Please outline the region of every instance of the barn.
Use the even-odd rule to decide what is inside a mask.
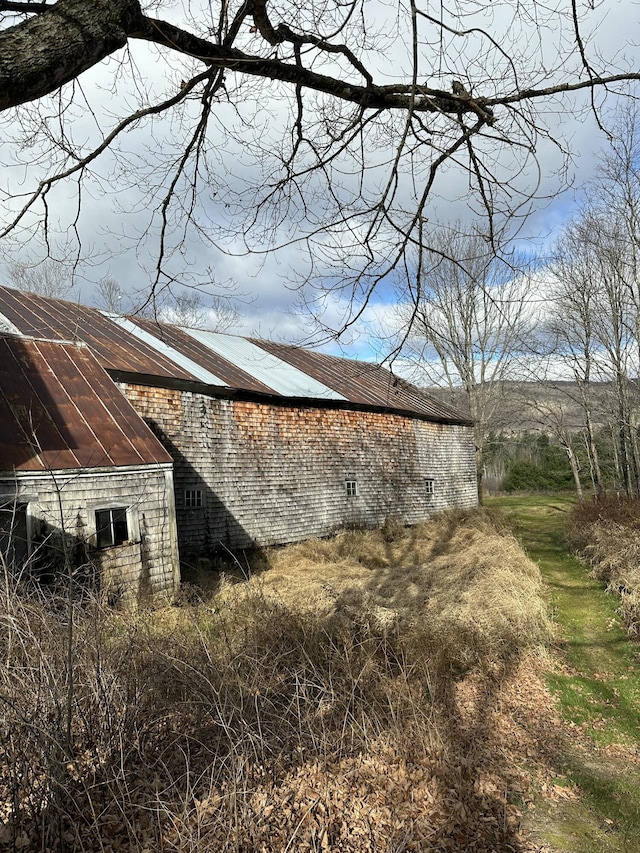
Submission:
[[[221,549],[286,543],[329,534],[346,525],[375,526],[392,517],[410,525],[448,507],[470,507],[477,503],[473,432],[471,421],[380,366],[344,359],[292,346],[194,329],[184,329],[136,317],[122,317],[93,308],[0,287],[0,327],[7,335],[82,343],[172,459],[177,537],[182,558]]]

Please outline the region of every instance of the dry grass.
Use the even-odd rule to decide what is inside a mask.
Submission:
[[[327,619],[343,613],[367,619],[376,630],[401,630],[429,637],[434,646],[446,645],[449,659],[459,665],[502,661],[525,648],[545,643],[549,638],[545,604],[541,596],[542,584],[538,567],[526,558],[516,540],[503,526],[500,519],[483,510],[468,514],[452,512],[442,514],[437,520],[408,529],[399,528],[391,538],[385,531],[347,531],[329,540],[314,540],[268,553],[268,571],[254,574],[249,584],[225,592],[226,596],[250,595],[259,590],[261,595],[302,612],[310,612]]]
[[[620,597],[620,611],[629,637],[640,637],[640,500],[620,499],[597,503],[578,504],[572,511],[567,531],[567,538],[577,554],[592,565],[594,577],[607,583],[608,590]]]
[[[504,687],[528,650],[549,636],[537,569],[486,513],[450,515],[415,530],[387,529],[378,533],[349,533],[269,553],[269,568],[243,584],[227,585],[215,599],[153,614],[120,615],[88,602],[74,606],[71,632],[65,607],[7,587],[2,594],[0,645],[0,848],[15,851],[302,851],[521,850],[513,792],[522,790],[521,774],[508,763],[496,733],[495,716]]]

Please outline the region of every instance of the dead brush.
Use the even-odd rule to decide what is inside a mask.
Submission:
[[[347,532],[335,542],[314,542],[270,554],[271,569],[246,583],[229,586],[209,602],[195,601],[163,613],[116,614],[89,600],[74,608],[75,631],[68,633],[65,612],[6,588],[2,597],[2,669],[0,673],[0,807],[5,820],[0,832],[0,849],[84,852],[111,849],[185,851],[327,850],[447,849],[455,838],[477,851],[504,849],[516,838],[505,795],[511,770],[497,766],[489,722],[501,676],[526,649],[544,640],[547,629],[536,571],[511,539],[498,536],[487,519],[450,519],[440,528],[437,523],[389,537]],[[481,680],[477,708],[462,715],[456,686],[472,670]],[[71,738],[66,740],[67,661],[74,666]]]
[[[589,544],[590,538],[588,532],[590,527],[594,524],[606,524],[618,525],[629,530],[640,530],[640,500],[631,498],[622,497],[601,499],[597,501],[583,501],[576,504],[572,507],[565,530],[565,537],[572,547],[579,550]]]
[[[568,525],[567,538],[577,555],[592,565],[592,576],[607,583],[608,591],[620,597],[620,612],[629,637],[640,637],[640,523],[639,519],[640,501],[625,499],[618,502],[611,500],[604,503],[602,507],[598,504],[577,505],[571,514]]]
[[[183,625],[170,633],[156,633],[152,619],[116,616],[95,608],[78,619],[74,652],[75,688],[72,744],[64,743],[64,626],[43,607],[13,611],[12,649],[5,649],[2,690],[2,803],[10,815],[0,840],[9,849],[96,850],[111,836],[131,850],[157,849],[162,842],[171,847],[176,827],[204,814],[197,804],[206,799],[219,805],[205,811],[213,849],[250,849],[223,843],[242,814],[250,814],[249,797],[258,785],[274,788],[310,760],[333,764],[370,750],[380,737],[405,730],[408,721],[427,721],[432,711],[415,662],[410,679],[403,678],[403,652],[390,637],[373,634],[365,625],[341,621],[329,626],[258,597],[243,603],[238,614],[223,608],[217,615],[190,613],[206,620],[206,631]],[[175,838],[177,850],[187,849],[182,829]],[[257,830],[243,823],[247,846]],[[431,741],[430,727],[423,724],[422,742]]]

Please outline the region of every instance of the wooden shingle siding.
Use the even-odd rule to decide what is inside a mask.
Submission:
[[[113,598],[120,598],[127,604],[145,603],[155,596],[171,597],[176,592],[179,579],[179,565],[175,527],[172,472],[170,463],[158,466],[49,473],[21,473],[11,478],[0,478],[0,490],[6,504],[9,496],[14,495],[16,504],[27,504],[32,551],[46,540],[48,559],[59,562],[58,571],[63,568],[61,536],[65,536],[68,548],[76,553],[78,548],[84,546],[87,555],[97,574],[100,589]],[[126,507],[131,515],[130,542],[101,550],[95,548],[95,510],[114,507]]]
[[[436,423],[397,414],[263,403],[213,397],[188,391],[124,384],[122,390],[174,458],[176,506],[181,553],[217,550],[221,543],[231,547],[291,542],[317,535],[326,535],[344,525],[376,526],[392,515],[407,523],[416,523],[447,507],[470,507],[477,503],[473,434],[470,426]],[[202,489],[203,507],[185,507],[184,492]],[[357,483],[357,495],[348,495],[344,480],[353,477]],[[426,495],[426,478],[434,480],[434,494]]]

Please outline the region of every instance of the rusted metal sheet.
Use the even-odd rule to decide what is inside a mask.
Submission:
[[[460,413],[431,397],[379,365],[341,358],[299,348],[294,346],[256,340],[254,343],[269,352],[290,363],[339,392],[349,402],[362,405],[376,406],[414,413],[426,418],[449,423],[468,424],[469,420]]]
[[[0,471],[53,470],[167,463],[172,460],[158,440],[122,395],[87,347],[73,344],[5,337],[0,340]]]
[[[28,336],[67,341],[80,340],[88,344],[104,368],[160,376],[192,380],[198,379],[158,351],[142,341],[135,341],[129,333],[121,328],[99,310],[62,300],[48,298],[8,288],[0,288],[0,314],[22,333]]]

